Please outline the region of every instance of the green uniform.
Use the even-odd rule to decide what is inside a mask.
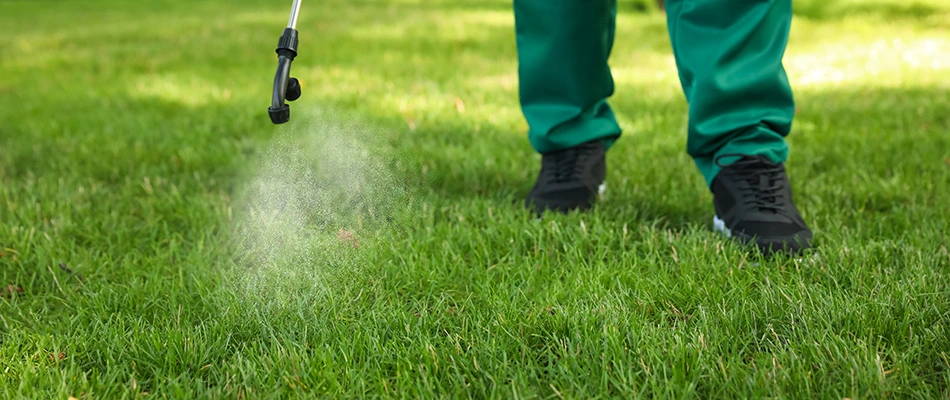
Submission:
[[[795,107],[791,89],[782,62],[790,28],[792,11],[791,0],[666,0],[669,33],[682,87],[689,106],[687,150],[709,185],[720,170],[713,161],[719,154],[765,155],[774,162],[784,162],[789,151],[784,137],[790,132]],[[533,148],[541,154],[600,139],[610,146],[622,133],[607,99],[615,91],[608,60],[614,40],[617,0],[514,0],[518,52],[521,107],[530,128],[529,139]]]

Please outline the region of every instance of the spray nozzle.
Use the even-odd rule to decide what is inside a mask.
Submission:
[[[271,121],[275,124],[282,124],[288,122],[290,117],[290,106],[284,102],[297,100],[301,95],[301,86],[298,80],[290,76],[291,63],[297,55],[298,39],[298,33],[295,28],[301,0],[294,0],[293,6],[287,28],[284,29],[278,43],[276,51],[278,55],[278,65],[274,81],[272,103],[268,110]]]

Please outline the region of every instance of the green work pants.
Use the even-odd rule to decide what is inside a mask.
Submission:
[[[687,151],[710,186],[719,170],[714,160],[724,154],[764,155],[775,162],[784,162],[789,151],[784,137],[790,132],[795,107],[792,93],[782,61],[788,39],[792,13],[791,0],[666,0],[669,34],[682,88],[689,105]],[[540,153],[555,151],[593,140],[602,140],[609,148],[622,132],[606,99],[615,91],[608,60],[614,40],[617,0],[514,0],[520,97],[522,111],[529,125],[529,139],[533,148]]]

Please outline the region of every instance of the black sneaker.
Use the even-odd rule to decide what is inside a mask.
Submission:
[[[783,251],[789,254],[795,254],[811,247],[812,233],[806,225],[793,201],[786,171],[783,164],[777,164],[762,156],[723,155],[716,158],[715,163],[723,169],[714,180],[712,186],[716,215],[714,219],[714,229],[736,238],[744,244],[753,243],[765,254]],[[725,157],[740,157],[737,161],[728,165],[721,164],[720,160]]]
[[[539,213],[548,210],[563,212],[574,210],[585,210],[591,207],[599,194],[603,191],[606,172],[605,158],[606,148],[599,140],[582,144],[565,150],[543,154],[541,169],[536,182],[526,199],[525,205]]]

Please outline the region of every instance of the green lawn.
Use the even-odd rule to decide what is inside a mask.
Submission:
[[[950,12],[945,0],[799,1],[786,64],[798,97],[798,112],[788,167],[798,203],[816,235],[817,249],[806,257],[763,259],[711,232],[712,199],[685,150],[686,105],[679,89],[662,14],[640,12],[625,0],[612,59],[618,90],[612,100],[626,133],[608,155],[608,192],[591,213],[534,218],[520,206],[540,165],[528,144],[518,102],[512,7],[507,0],[333,0],[304,2],[300,21],[301,47],[293,71],[304,83],[304,97],[292,105],[292,123],[274,127],[267,118],[276,47],[291,1],[0,1],[0,361],[0,398],[261,398],[318,395],[322,397],[627,398],[950,398]]]

